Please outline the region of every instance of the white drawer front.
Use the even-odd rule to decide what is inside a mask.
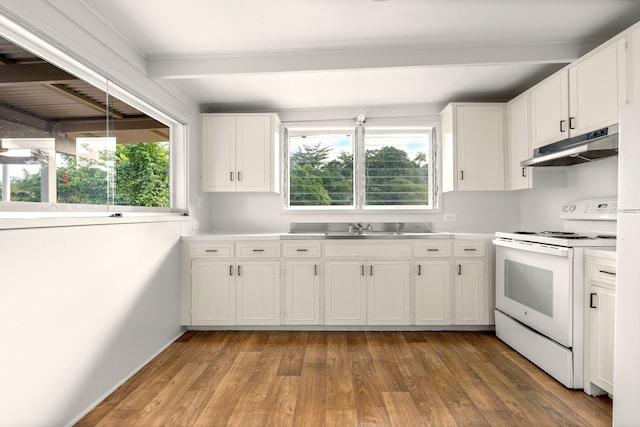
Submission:
[[[299,243],[288,243],[283,246],[284,257],[321,257],[321,243],[315,243],[301,242]]]
[[[475,241],[464,241],[454,242],[454,257],[484,257],[486,245],[484,240],[479,240]]]
[[[190,244],[190,256],[193,258],[229,258],[234,256],[234,247],[232,243],[213,243],[209,244]]]
[[[442,241],[438,242],[418,243],[414,244],[414,257],[447,257],[451,256],[452,248],[451,242],[447,241]]]
[[[334,243],[324,243],[324,253],[325,257],[352,257],[356,258],[360,257],[373,258],[403,258],[411,256],[412,248],[411,244],[387,243],[361,243],[338,242]]]
[[[587,274],[589,279],[600,282],[611,284],[615,284],[616,276],[616,261],[602,258],[588,257],[587,260]]]
[[[280,243],[264,243],[246,243],[236,244],[236,256],[239,258],[249,258],[247,257],[256,258],[254,257],[265,258],[280,257]]]

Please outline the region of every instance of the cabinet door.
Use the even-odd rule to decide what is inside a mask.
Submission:
[[[615,309],[615,291],[599,286],[590,285],[590,298],[591,306],[589,310],[590,322],[589,327],[590,349],[590,372],[591,382],[595,384],[609,393],[613,394],[614,327]]]
[[[236,168],[235,164],[236,160],[236,124],[235,117],[231,116],[203,116],[201,120],[202,143],[202,191],[235,191],[236,177]]]
[[[191,268],[192,301],[191,320],[191,325],[235,325],[235,286],[234,265],[228,262],[214,261],[206,261],[192,261]]]
[[[410,321],[410,261],[377,261],[369,263],[366,267],[367,281],[367,325],[408,325]]]
[[[520,162],[531,157],[532,153],[530,141],[529,110],[529,93],[526,92],[508,103],[508,157],[510,190],[526,189],[531,187],[531,168],[521,167]]]
[[[280,325],[280,261],[244,261],[238,264],[236,279],[236,325]]]
[[[431,260],[429,261],[421,261],[416,265],[417,273],[415,285],[415,323],[421,325],[449,325],[451,321],[451,260]]]
[[[316,260],[306,260],[302,261],[286,261],[285,266],[285,289],[284,287],[286,306],[285,319],[285,323],[290,325],[299,324],[320,324],[320,273],[319,262]]]
[[[325,261],[324,266],[325,298],[325,325],[366,325],[366,288],[365,263],[356,261]]]
[[[250,115],[246,116],[241,115],[236,118],[236,168],[237,174],[236,191],[254,192],[259,191],[271,191],[271,164],[272,155],[271,130],[271,117],[267,115],[259,116]]]
[[[458,170],[457,175],[457,190],[461,191],[478,190],[505,190],[504,133],[504,105],[462,105],[456,107],[455,145]]]
[[[569,101],[570,131],[571,135],[578,135],[618,123],[619,111],[620,106],[626,104],[626,60],[625,37],[618,41],[581,61],[569,69]]]
[[[488,323],[488,311],[485,300],[486,288],[487,285],[484,276],[484,260],[475,260],[457,259],[455,263],[454,294],[454,324],[462,324],[467,325]]]
[[[530,93],[531,109],[531,143],[533,149],[567,138],[569,135],[568,110],[568,74],[566,70],[561,70],[533,88]]]

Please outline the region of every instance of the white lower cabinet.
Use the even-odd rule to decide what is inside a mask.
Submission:
[[[585,257],[585,348],[584,391],[592,396],[606,393],[613,396],[614,392],[613,374],[614,366],[615,303],[616,297],[616,259],[589,255]]]
[[[460,325],[483,325],[490,324],[490,298],[493,291],[488,278],[489,266],[487,252],[487,243],[483,240],[455,240],[454,245],[454,276],[453,280],[454,292],[454,313],[453,324]]]
[[[285,263],[285,279],[284,283],[285,303],[285,324],[290,325],[316,325],[321,324],[320,313],[320,265],[318,260],[287,260]]]
[[[235,284],[234,265],[228,261],[192,260],[191,265],[191,285],[192,289],[191,318],[191,324],[196,326],[235,325]]]
[[[451,271],[452,265],[450,259],[441,259],[439,260],[421,260],[416,262],[415,303],[415,324],[420,325],[449,325],[451,322]]]
[[[325,261],[325,324],[336,325],[408,325],[410,321],[410,261]]]
[[[372,325],[383,326],[406,325],[487,325],[491,323],[490,254],[486,240],[458,240],[442,239],[411,242],[399,239],[390,242],[318,241],[288,242],[205,242],[201,241],[185,244],[184,266],[190,266],[190,280],[183,317],[193,326],[328,325]]]
[[[590,381],[608,393],[613,395],[613,370],[614,366],[613,359],[614,355],[615,309],[615,291],[606,287],[591,284],[589,288],[590,294],[590,302],[589,315],[590,319],[589,326],[590,377]]]
[[[367,325],[408,325],[410,321],[410,261],[377,261],[368,263],[366,267],[367,281]]]
[[[484,272],[484,260],[469,260],[457,259],[455,265],[456,271],[454,281],[454,299],[455,303],[454,312],[454,324],[486,324],[485,315],[487,315],[484,300],[484,291],[485,287]]]
[[[363,325],[367,324],[366,313],[366,284],[367,280],[364,274],[365,265],[359,261],[325,261],[324,266],[325,308],[325,325]]]
[[[260,261],[244,261],[237,265],[235,306],[236,304],[236,325],[280,325],[280,261]]]

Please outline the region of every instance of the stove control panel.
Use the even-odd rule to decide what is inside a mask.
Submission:
[[[617,216],[617,198],[600,198],[598,199],[586,199],[570,202],[562,206],[560,218],[566,220],[604,220],[615,221]]]

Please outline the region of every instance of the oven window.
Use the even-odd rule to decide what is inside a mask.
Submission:
[[[538,312],[553,318],[553,272],[551,271],[505,259],[505,296]]]

